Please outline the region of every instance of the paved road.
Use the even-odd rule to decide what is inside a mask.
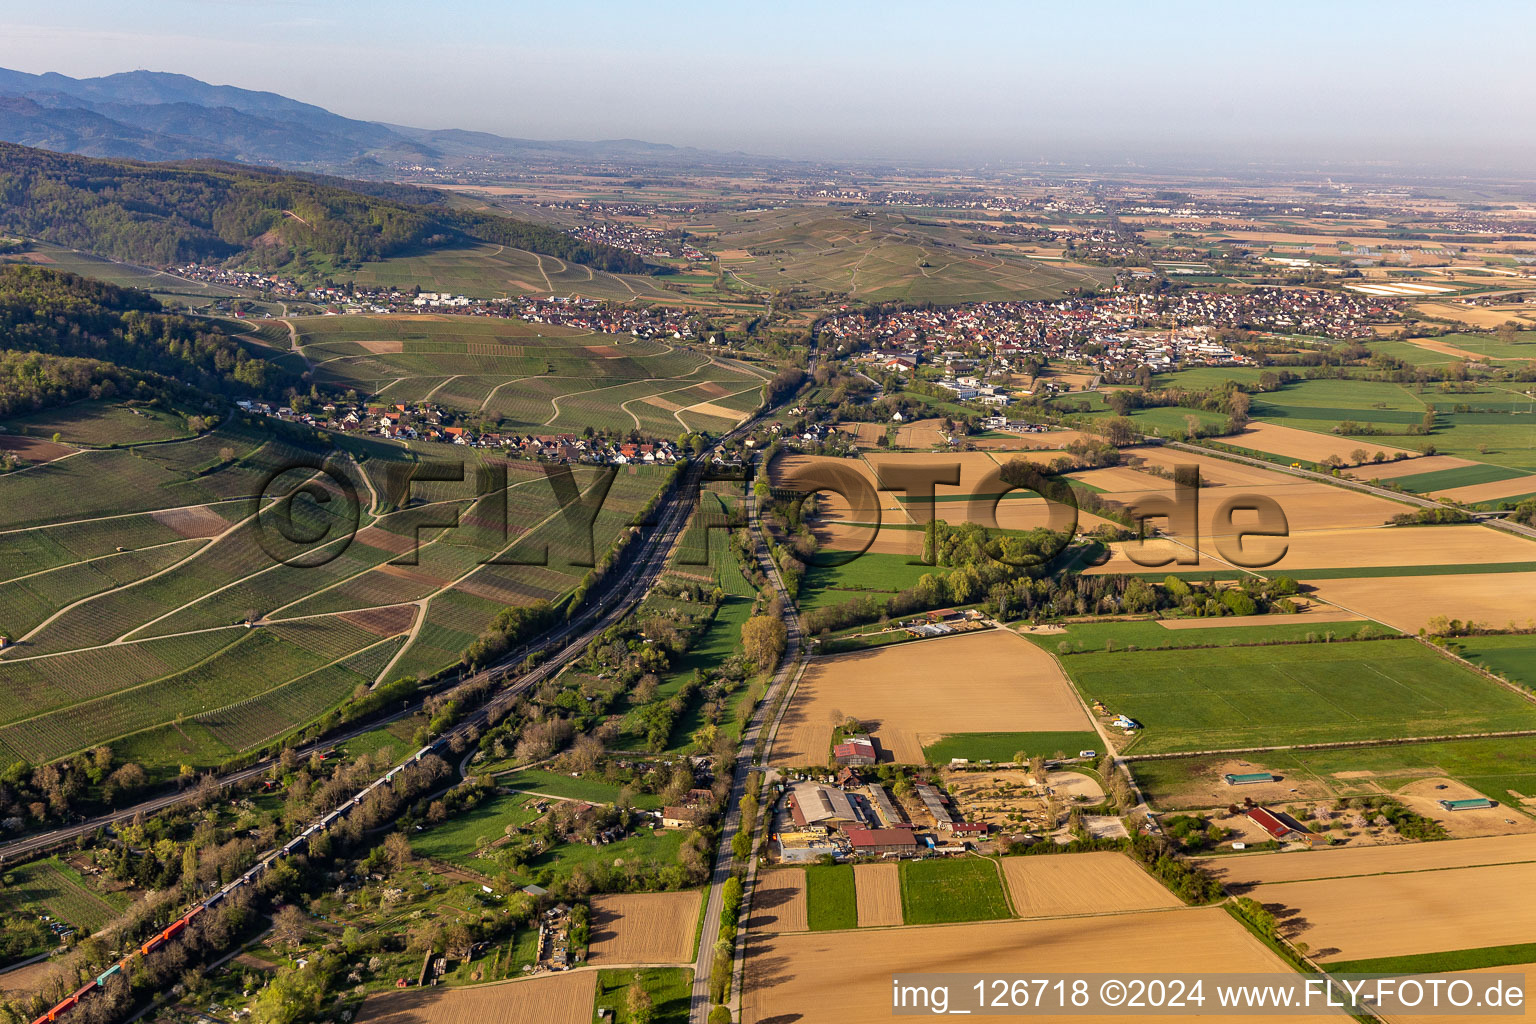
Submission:
[[[1321,482],[1428,509],[1444,510],[1451,507],[1439,501],[1347,478],[1281,465],[1268,461],[1195,445],[1170,441],[1164,443],[1166,447],[1210,457],[1216,457],[1302,478]],[[1536,540],[1536,529],[1502,519],[1478,519],[1479,523]]]
[[[694,981],[690,1007],[691,1024],[704,1024],[711,1008],[710,980],[714,959],[714,947],[719,936],[723,903],[723,884],[731,876],[734,866],[732,840],[743,825],[751,830],[754,822],[741,822],[740,805],[750,769],[771,740],[771,730],[764,727],[781,694],[797,670],[800,657],[801,638],[797,613],[769,553],[756,509],[755,498],[749,498],[748,514],[755,541],[756,556],[760,566],[772,582],[784,606],[783,616],[786,627],[786,648],[784,656],[764,696],[743,730],[734,766],[732,784],[722,822],[719,845],[708,892],[698,954],[694,966]]]

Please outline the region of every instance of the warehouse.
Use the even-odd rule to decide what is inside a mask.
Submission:
[[[835,828],[862,825],[862,819],[855,810],[847,795],[834,787],[810,782],[802,782],[793,786],[788,799],[791,816],[799,827],[814,826]]]
[[[919,849],[913,831],[909,828],[865,829],[857,828],[846,829],[846,835],[856,855],[905,856],[915,855]]]
[[[1271,772],[1253,772],[1236,774],[1228,773],[1223,776],[1225,783],[1229,786],[1237,786],[1270,783],[1276,781]]]

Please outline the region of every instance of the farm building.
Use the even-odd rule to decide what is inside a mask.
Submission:
[[[1277,841],[1307,838],[1308,833],[1287,823],[1263,807],[1255,806],[1246,809],[1244,813],[1256,824]]]
[[[1438,801],[1441,807],[1448,811],[1457,811],[1477,809],[1488,809],[1497,806],[1495,802],[1484,797],[1470,798],[1444,800]]]
[[[865,795],[882,827],[892,827],[903,822],[903,818],[891,800],[884,787],[878,784],[871,784],[865,791]]]
[[[1223,776],[1225,783],[1229,786],[1235,786],[1268,783],[1275,781],[1274,776],[1268,772],[1255,772],[1251,773],[1228,773]]]
[[[801,782],[792,787],[789,797],[789,806],[792,818],[798,826],[818,825],[828,827],[841,827],[862,825],[862,821],[846,794],[836,788],[809,782]]]
[[[918,784],[914,788],[916,794],[929,812],[934,817],[936,824],[942,826],[952,822],[952,817],[944,805],[943,797],[935,787],[925,784]]]
[[[665,828],[690,828],[705,821],[709,815],[706,809],[692,806],[668,806],[663,808],[662,815],[662,823]]]
[[[846,830],[846,835],[856,855],[915,855],[918,849],[918,845],[911,828],[896,828],[874,829],[852,828]]]
[[[956,838],[985,838],[989,831],[989,825],[984,822],[974,822],[970,823],[960,822],[952,822],[948,829]]]
[[[874,765],[877,760],[876,748],[868,736],[850,736],[847,741],[834,746],[833,752],[836,763],[842,766],[865,766]]]

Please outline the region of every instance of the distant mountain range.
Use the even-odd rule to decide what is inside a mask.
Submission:
[[[212,85],[180,74],[137,71],[81,80],[55,73],[37,75],[0,68],[0,141],[86,156],[160,161],[208,158],[242,163],[373,176],[396,164],[423,164],[449,169],[466,162],[529,166],[553,162],[608,163],[630,167],[762,166],[778,160],[630,140],[582,141],[535,141],[455,129],[425,129],[356,120],[275,93]]]

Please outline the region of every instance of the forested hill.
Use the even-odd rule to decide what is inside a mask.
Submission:
[[[190,385],[199,394],[284,396],[301,383],[293,373],[250,352],[212,324],[164,313],[158,301],[146,294],[27,264],[0,266],[0,415],[18,414],[87,397],[110,397],[149,389],[153,394],[184,395]]]
[[[125,261],[157,266],[230,260],[267,269],[344,266],[480,240],[509,245],[616,272],[649,273],[655,270],[639,257],[619,249],[585,242],[554,229],[493,215],[449,210],[442,194],[429,190],[278,172],[221,163],[159,164],[93,159],[0,143],[0,230],[33,237]]]

